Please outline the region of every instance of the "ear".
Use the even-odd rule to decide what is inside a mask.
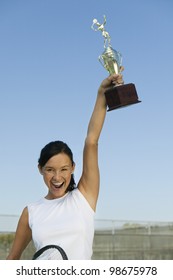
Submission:
[[[75,169],[75,165],[76,166],[74,162],[72,168],[72,173],[70,174],[73,174]]]
[[[38,164],[38,169],[41,175],[43,175],[42,167]]]

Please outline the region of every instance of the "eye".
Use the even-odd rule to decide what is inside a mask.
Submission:
[[[52,168],[47,168],[46,171],[50,172],[51,170],[52,172]]]
[[[45,172],[50,173],[54,172],[55,171],[51,168],[45,168]]]
[[[62,168],[61,172],[62,171],[68,171],[68,169],[66,168]]]
[[[70,168],[68,167],[63,167],[61,170],[61,172],[69,172],[70,170]]]

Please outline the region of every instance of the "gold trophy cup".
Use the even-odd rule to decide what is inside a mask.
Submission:
[[[108,74],[112,74],[117,73],[115,74],[121,73],[122,60],[122,56],[121,53],[113,49],[110,42],[111,38],[109,34],[105,29],[106,20],[106,16],[104,16],[104,20],[103,24],[101,24],[95,19],[93,20],[92,29],[95,31],[101,31],[104,38],[104,52],[99,56],[99,60],[103,67],[110,73]],[[111,88],[105,92],[106,101],[108,106],[108,111],[109,111],[123,107],[141,102],[138,98],[137,92],[134,84],[132,83],[128,83],[130,84],[115,85]]]

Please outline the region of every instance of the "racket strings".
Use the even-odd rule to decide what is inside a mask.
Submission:
[[[37,259],[40,260],[63,260],[62,256],[58,250],[56,249],[51,248],[49,249],[48,249],[40,255]]]

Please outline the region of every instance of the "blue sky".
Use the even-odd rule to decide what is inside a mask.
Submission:
[[[66,142],[72,148],[76,165],[75,177],[77,182],[80,178],[82,163],[82,151],[88,123],[93,107],[98,87],[100,83],[108,74],[98,61],[98,57],[103,51],[103,38],[99,32],[95,32],[91,29],[92,19],[97,18],[99,22],[103,22],[103,14],[107,17],[106,29],[111,36],[112,47],[123,54],[124,77],[125,83],[134,83],[142,103],[122,109],[108,112],[99,145],[99,157],[101,177],[101,184],[100,193],[96,215],[96,219],[173,221],[173,151],[172,147],[173,139],[172,123],[173,117],[173,86],[172,82],[173,46],[173,4],[172,0],[113,0],[103,1],[89,0],[85,1],[77,0],[70,1],[46,0],[0,0],[0,128],[1,132],[0,145],[0,168],[1,172],[0,179],[1,194],[0,199],[0,214],[20,214],[23,208],[29,203],[37,200],[46,194],[46,188],[37,169],[37,161],[41,148],[50,141],[58,139]]]

